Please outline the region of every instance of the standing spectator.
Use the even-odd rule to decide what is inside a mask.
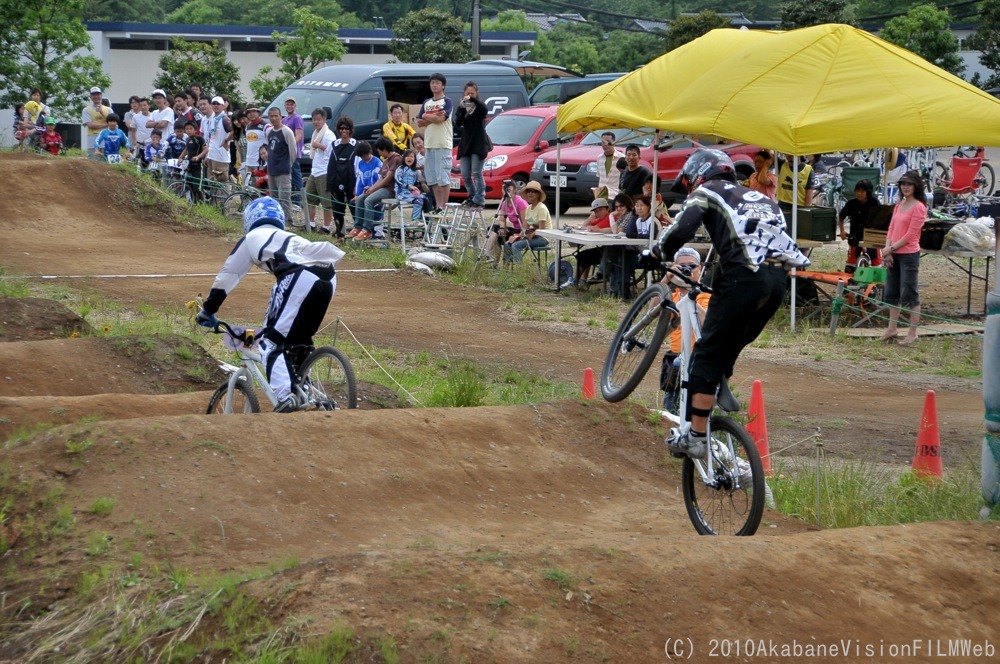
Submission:
[[[617,164],[626,155],[615,147],[616,135],[612,132],[608,131],[601,134],[602,157],[597,160],[598,187],[591,189],[595,198],[613,199],[618,194],[621,172]]]
[[[118,116],[113,113],[109,113],[106,117],[107,127],[100,132],[95,140],[94,155],[98,156],[119,155],[122,149],[129,149],[130,144],[126,135],[118,126]]]
[[[198,101],[198,106],[201,116],[201,117],[198,121],[198,134],[206,138],[208,137],[210,119],[213,114],[213,111],[210,98],[207,96],[201,96]]]
[[[147,125],[152,129],[159,129],[161,132],[170,131],[176,118],[174,111],[168,103],[165,92],[161,89],[155,89],[152,94],[152,101],[155,108],[151,114],[151,124]]]
[[[380,163],[377,179],[360,191],[355,206],[356,213],[355,217],[354,228],[348,236],[360,241],[370,239],[374,236],[376,223],[381,215],[382,201],[395,195],[395,172],[401,162],[401,156],[394,151],[392,141],[386,137],[382,136],[375,142],[375,149],[378,153]],[[364,182],[368,178],[364,174],[359,179],[359,183]]]
[[[771,169],[773,164],[773,155],[768,149],[762,149],[755,154],[754,159],[755,172],[750,177],[746,186],[752,190],[762,193],[772,200],[776,200],[777,186],[777,181],[774,173]]]
[[[267,144],[265,135],[266,125],[260,115],[260,108],[255,104],[251,104],[246,110],[247,118],[245,132],[247,144],[246,153],[246,160],[244,164],[244,181],[246,173],[256,170],[259,165],[259,158],[260,148]]]
[[[143,97],[139,99],[139,107],[137,112],[133,114],[133,135],[132,139],[136,153],[141,156],[146,145],[149,143],[151,135],[153,122],[150,114],[148,98]]]
[[[453,144],[453,130],[452,119],[453,105],[451,99],[445,96],[446,77],[439,73],[434,73],[430,78],[429,85],[432,92],[432,97],[424,101],[416,123],[420,127],[425,128],[426,152],[425,171],[426,182],[431,188],[435,203],[435,212],[442,212],[447,203],[450,190],[450,174]]]
[[[337,137],[332,146],[332,152],[327,172],[327,191],[332,200],[332,215],[336,225],[335,235],[337,239],[344,239],[345,214],[349,202],[354,196],[358,158],[357,151],[358,145],[353,137],[354,123],[350,117],[340,116],[335,123]]]
[[[208,127],[209,131],[205,137],[207,141],[209,150],[208,154],[209,178],[219,182],[229,182],[229,165],[230,161],[229,142],[232,131],[232,123],[225,111],[225,103],[222,97],[216,96],[211,100],[213,115],[209,117]]]
[[[198,100],[204,97],[207,99],[207,95],[203,95],[203,90],[200,84],[195,83],[190,85],[190,88],[189,88],[194,99]]]
[[[232,128],[229,145],[230,161],[229,174],[238,181],[242,165],[246,158],[246,151],[247,143],[245,134],[246,116],[245,111],[237,109],[231,116]]]
[[[185,149],[187,140],[184,132],[186,123],[194,120],[179,119],[175,121],[173,134],[168,136],[165,142],[167,146],[166,159],[178,159]]]
[[[124,125],[124,129],[132,142],[135,143],[135,136],[134,115],[139,112],[139,97],[136,95],[132,95],[129,99],[130,110],[125,113],[123,117]]]
[[[310,144],[312,161],[311,172],[305,187],[307,210],[307,224],[310,231],[314,229],[316,208],[321,207],[323,211],[323,224],[318,230],[323,233],[329,234],[332,220],[332,201],[327,188],[327,174],[335,136],[325,123],[327,119],[325,110],[317,108],[312,113],[313,133]]]
[[[403,121],[403,107],[399,104],[393,104],[390,109],[390,120],[383,125],[382,133],[392,141],[395,150],[401,153],[410,147],[411,140],[415,133],[413,127]]]
[[[787,218],[792,210],[792,197],[796,182],[791,166],[791,158],[780,161],[778,180],[777,200],[782,211]],[[797,200],[797,206],[811,206],[815,185],[815,180],[812,167],[805,158],[800,158],[798,163]]]
[[[202,161],[208,149],[203,136],[199,135],[194,121],[189,120],[185,124],[185,133],[187,140],[185,151],[180,155],[179,160],[188,159],[188,167],[185,179],[195,198],[200,200],[201,194],[201,185],[203,165]]]
[[[910,170],[903,174],[898,181],[901,200],[896,204],[887,234],[886,245],[882,252],[883,263],[888,269],[885,285],[885,301],[889,308],[889,320],[887,329],[882,337],[882,341],[891,341],[897,337],[897,327],[902,305],[909,310],[909,328],[907,337],[898,344],[906,346],[916,343],[921,310],[918,286],[920,251],[919,241],[921,230],[927,218],[926,198],[923,181],[918,171]]]
[[[94,142],[101,131],[108,127],[107,117],[112,113],[111,107],[102,102],[102,90],[97,86],[90,88],[90,104],[84,108],[81,117],[81,122],[84,126],[84,130],[81,135],[81,146],[85,154],[94,147]]]
[[[302,190],[303,182],[300,160],[303,154],[304,142],[303,138],[304,132],[304,120],[296,111],[296,100],[292,97],[287,97],[284,103],[287,116],[284,121],[285,126],[292,130],[296,140],[296,158],[292,165],[291,180],[293,199],[297,204],[301,204],[301,196],[299,192]]]
[[[848,241],[849,248],[845,272],[854,273],[856,269],[858,260],[862,251],[866,252],[872,266],[882,266],[882,261],[880,249],[876,247],[861,248],[860,244],[863,239],[865,224],[872,213],[880,206],[880,202],[874,193],[871,181],[867,179],[861,179],[856,185],[854,190],[855,198],[847,201],[839,213],[839,224],[840,238]],[[849,231],[845,232],[844,219],[849,221]]]
[[[61,135],[56,130],[56,122],[55,118],[50,116],[44,120],[45,130],[40,136],[40,145],[41,149],[54,155],[58,156],[63,148]]]
[[[644,181],[652,175],[651,171],[645,167],[639,164],[640,158],[640,149],[638,145],[633,143],[627,146],[625,152],[626,168],[620,173],[619,191],[626,194],[633,200],[642,194]]]
[[[488,154],[488,138],[485,127],[488,110],[478,96],[478,85],[471,81],[465,84],[464,96],[454,114],[454,122],[462,126],[462,135],[458,150],[462,176],[468,192],[467,204],[473,209],[482,210],[485,204],[485,184],[483,176],[483,164]]]
[[[292,164],[295,160],[295,137],[293,132],[287,127],[283,125],[281,111],[276,107],[271,107],[268,112],[268,118],[271,124],[271,128],[267,135],[268,157],[268,178],[270,194],[278,199],[284,210],[287,218],[291,220],[291,182]]]

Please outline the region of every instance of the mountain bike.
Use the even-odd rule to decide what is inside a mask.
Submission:
[[[697,314],[696,299],[698,294],[712,290],[677,269],[664,266],[667,272],[688,288],[676,304],[663,283],[653,284],[640,294],[624,317],[615,334],[605,360],[600,390],[607,401],[616,402],[625,399],[640,384],[653,363],[668,332],[681,328],[681,346],[679,376],[680,395],[676,407],[660,412],[676,426],[670,429],[668,440],[675,440],[689,432],[687,383],[694,345],[701,332]],[[682,468],[683,499],[690,519],[699,534],[749,536],[755,533],[760,523],[765,503],[765,480],[760,456],[753,440],[742,424],[728,415],[712,414],[708,425],[709,453],[704,460],[684,456]],[[730,414],[740,409],[724,378],[717,393],[717,408]]]
[[[284,348],[293,372],[293,390],[298,402],[297,411],[329,411],[357,408],[357,391],[355,374],[348,358],[339,349],[326,346],[317,348],[307,345],[297,345]],[[222,335],[225,347],[240,354],[241,366],[235,366],[223,363],[222,368],[231,376],[214,391],[207,408],[207,414],[260,413],[261,409],[258,393],[262,392],[274,408],[279,402],[267,379],[258,346],[259,338],[254,330],[232,326],[221,320],[209,331]]]

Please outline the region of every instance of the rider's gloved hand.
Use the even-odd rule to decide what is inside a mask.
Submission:
[[[197,314],[195,319],[198,325],[209,328],[217,328],[218,322],[215,316],[203,310]]]

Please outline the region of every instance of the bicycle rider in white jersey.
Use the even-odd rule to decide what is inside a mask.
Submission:
[[[292,346],[311,346],[336,289],[335,265],[346,254],[330,242],[311,242],[284,230],[285,214],[279,202],[269,196],[252,201],[244,213],[245,236],[237,243],[219,272],[196,320],[199,325],[214,328],[218,324],[215,316],[229,293],[236,288],[244,276],[255,266],[272,273],[277,281],[271,292],[264,329],[260,331],[260,350],[269,383],[277,398],[276,412],[293,412],[298,405],[292,390],[292,370],[285,349]]]
[[[783,302],[790,268],[801,268],[809,264],[808,258],[800,252],[795,242],[786,232],[786,224],[778,204],[764,195],[738,184],[733,162],[725,152],[711,149],[699,149],[690,156],[676,179],[673,190],[688,196],[673,225],[664,230],[659,239],[660,256],[673,256],[703,225],[710,236],[718,258],[712,298],[702,329],[702,336],[695,346],[688,383],[690,432],[667,446],[676,454],[686,454],[694,458],[704,458],[707,453],[707,423],[716,402],[716,393],[723,377],[730,377],[742,348],[754,341]]]

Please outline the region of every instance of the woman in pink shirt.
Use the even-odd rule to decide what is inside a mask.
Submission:
[[[889,306],[889,321],[887,330],[882,337],[882,341],[890,341],[898,337],[897,324],[902,306],[909,310],[909,332],[900,345],[910,345],[916,342],[920,315],[920,305],[918,289],[918,279],[920,250],[919,241],[921,230],[927,216],[926,201],[923,181],[918,171],[910,170],[899,179],[901,201],[896,204],[887,234],[886,245],[882,252],[884,266],[888,269],[885,287],[885,301]]]
[[[746,186],[752,190],[760,192],[772,200],[776,200],[777,186],[777,180],[775,174],[770,170],[773,163],[773,155],[769,150],[763,149],[755,153],[754,160],[755,172],[750,176]]]

